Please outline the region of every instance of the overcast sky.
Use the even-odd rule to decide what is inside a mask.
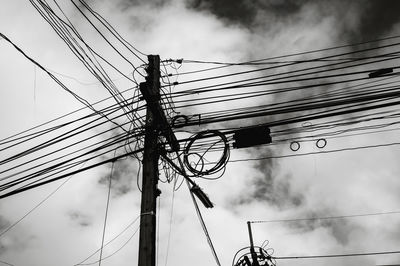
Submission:
[[[354,1],[208,0],[112,0],[86,1],[108,20],[134,47],[147,54],[159,54],[163,59],[174,58],[229,62],[238,62],[330,47],[399,35],[400,29],[400,1]],[[212,209],[202,209],[205,221],[222,265],[231,265],[234,254],[242,247],[249,246],[246,221],[348,215],[400,211],[400,167],[398,163],[399,147],[393,147],[246,162],[229,162],[225,173],[219,180],[199,182],[216,206]],[[110,174],[110,164],[73,177],[50,198],[0,238],[0,265],[32,266],[75,265],[100,248],[107,195],[107,183],[105,179]],[[276,256],[285,256],[372,252],[400,250],[400,214],[317,221],[262,223],[253,224],[254,242],[260,246],[267,239]],[[0,39],[0,135],[1,139],[79,108],[83,105],[67,93],[5,41]],[[18,0],[4,0],[0,12],[0,30],[29,55],[57,75],[69,88],[92,103],[109,95],[87,71],[28,1]],[[186,186],[173,193],[173,185],[160,183],[161,191],[158,228],[158,265],[182,266],[216,265],[197,217]],[[112,239],[137,218],[140,212],[140,193],[136,186],[136,164],[129,160],[116,163],[105,241]],[[0,200],[0,232],[22,217],[62,183],[56,183]],[[140,223],[137,222],[103,250],[103,258],[121,249],[105,261],[101,265],[137,265],[138,233],[128,242]],[[277,265],[376,265],[400,263],[400,255],[379,256],[308,260],[279,260]],[[396,141],[399,135],[395,132],[329,141],[327,149]],[[116,56],[97,42],[99,38],[69,1],[59,1],[68,16],[81,32],[106,55]],[[252,150],[232,151],[232,158],[237,158],[290,154],[289,144],[273,148],[266,146]],[[305,153],[319,150],[310,142],[301,147]],[[119,67],[123,73],[132,73],[130,65],[121,61]],[[119,76],[115,72],[112,76],[122,91],[131,84],[118,83]],[[132,63],[138,67],[142,62],[132,57]],[[97,254],[85,263],[95,262],[98,258]]]

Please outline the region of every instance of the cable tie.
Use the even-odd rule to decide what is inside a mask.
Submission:
[[[141,214],[141,216],[146,215],[154,215],[155,217],[155,215],[154,211],[149,211],[151,212],[146,212]]]

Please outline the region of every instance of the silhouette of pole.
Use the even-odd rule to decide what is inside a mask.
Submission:
[[[140,89],[147,102],[145,134],[144,146],[143,163],[142,188],[141,209],[139,247],[139,251],[138,266],[155,266],[156,258],[156,199],[160,192],[157,187],[159,177],[158,166],[159,153],[157,149],[159,130],[157,129],[158,121],[157,117],[150,106],[150,102],[157,104],[160,98],[160,72],[159,68],[160,62],[159,56],[148,55],[149,64],[147,70],[148,75],[145,82],[140,84]]]
[[[251,227],[251,222],[249,221],[247,221],[248,230],[249,234],[250,244],[250,250],[252,261],[252,262],[251,266],[260,266],[257,259],[257,253],[255,252],[253,239]]]

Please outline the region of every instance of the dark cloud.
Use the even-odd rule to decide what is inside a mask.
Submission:
[[[220,18],[221,18],[230,22],[242,24],[247,25],[251,25],[256,15],[256,11],[250,1],[238,1],[222,0],[218,1],[208,0],[188,0],[186,5],[190,8],[201,11],[208,11]]]
[[[248,27],[256,26],[256,18],[260,12],[266,14],[271,17],[285,18],[297,13],[302,6],[307,1],[301,0],[271,0],[267,1],[261,0],[256,1],[246,0],[240,0],[236,1],[224,0],[215,1],[211,0],[187,0],[187,6],[193,9],[203,11],[208,11],[221,19],[231,23],[236,23]]]
[[[136,167],[137,163],[132,159],[127,158],[127,159],[115,162],[112,173],[112,178],[111,187],[113,192],[113,196],[120,196],[125,194],[131,191],[136,188],[137,169]],[[99,180],[99,183],[103,185],[108,186],[111,169],[111,165],[109,171],[102,176]]]
[[[78,211],[71,211],[68,213],[68,217],[75,223],[82,227],[86,227],[91,225],[92,223],[91,219],[89,216],[82,213]]]
[[[171,0],[149,0],[151,1],[145,0],[121,0],[119,4],[122,10],[133,7],[143,5],[147,5],[155,7],[161,8],[171,2]]]
[[[295,232],[305,233],[306,232],[311,232],[319,228],[325,228],[329,231],[331,236],[339,243],[343,246],[349,245],[348,244],[355,239],[351,239],[351,234],[363,230],[363,229],[350,221],[345,219],[321,219],[323,220],[316,219],[312,219],[308,220],[304,220],[291,222],[287,222],[285,225],[290,228]],[[334,216],[334,213],[326,211],[311,211],[301,217],[307,218],[320,217],[325,217]]]
[[[336,20],[335,29],[341,32],[338,36],[349,42],[360,42],[379,38],[390,31],[396,23],[399,23],[400,19],[398,12],[400,8],[400,1],[393,0],[383,1],[374,0],[370,1],[357,0],[349,1],[341,0],[337,1],[321,0],[260,0],[256,1],[246,0],[239,0],[235,1],[225,0],[186,0],[188,8],[196,10],[209,12],[222,20],[232,24],[238,24],[251,29],[260,28],[268,28],[273,29],[277,27],[287,27],[294,24],[301,23],[301,21],[310,20],[310,14],[314,17],[315,23],[328,17],[332,17]],[[305,16],[304,14],[308,9],[313,11]]]
[[[362,12],[360,12],[360,20],[359,27],[354,31],[350,37],[356,41],[366,41],[380,38],[382,35],[386,34],[392,30],[394,25],[400,22],[399,9],[400,11],[400,1],[394,0],[379,1],[379,0],[368,1],[364,1],[358,0],[359,5]]]
[[[232,205],[238,205],[249,204],[253,202],[264,202],[271,206],[275,206],[281,209],[294,208],[298,207],[303,204],[303,196],[299,193],[293,190],[291,184],[291,177],[287,175],[286,176],[278,175],[279,170],[279,166],[277,165],[275,160],[261,160],[254,166],[258,172],[257,175],[249,177],[249,184],[251,184],[247,190],[240,196],[235,196],[235,199]],[[265,146],[260,146],[264,148],[255,148],[252,156],[257,157],[269,157],[272,153],[271,149],[266,149]],[[256,152],[260,155],[255,155]]]
[[[283,209],[286,208],[299,207],[303,202],[303,197],[301,194],[294,191],[291,186],[290,177],[286,176],[282,178],[279,178],[271,174],[270,165],[263,163],[259,163],[260,172],[264,175],[254,180],[255,190],[251,196],[253,200],[258,201],[266,201],[271,205],[276,206]]]

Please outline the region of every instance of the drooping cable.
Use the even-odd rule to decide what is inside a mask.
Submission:
[[[305,221],[326,220],[345,219],[352,218],[365,217],[376,216],[387,215],[400,214],[400,211],[388,211],[384,212],[366,213],[356,214],[342,215],[334,216],[314,217],[304,218],[300,218],[282,219],[264,220],[260,220],[250,221],[250,223],[270,223],[291,222]]]
[[[30,57],[20,48],[14,43],[6,36],[4,34],[0,33],[0,37],[1,37],[9,43],[19,52],[26,58],[42,70],[47,74],[58,84],[66,91],[83,104],[87,107],[91,109],[92,111],[97,112],[88,102],[78,95],[70,90],[59,80],[51,73],[45,68],[36,61]]]
[[[193,194],[193,192],[191,192],[190,187],[189,181],[186,178],[186,183],[190,192],[190,195],[196,211],[196,213],[199,219],[200,225],[201,223],[202,228],[207,240],[207,242],[211,250],[216,263],[219,266],[221,266],[218,256],[215,249],[208,231],[203,218],[196,200]]]
[[[106,229],[108,214],[110,198],[111,191],[112,179],[113,172],[115,161],[112,161],[112,164],[110,172],[109,179],[108,190],[106,207],[105,214],[103,230],[102,235],[101,245],[100,249],[99,262],[99,266],[101,265],[103,251],[104,241],[105,237]],[[115,151],[114,155],[115,157],[115,153],[116,153]]]
[[[139,56],[133,51],[129,48],[131,48],[142,55],[147,56],[147,55],[140,51],[122,37],[118,32],[104,17],[97,12],[92,9],[84,0],[79,0],[79,2],[97,18],[103,25],[104,26],[110,31],[112,35],[118,39],[126,48],[140,60],[144,63],[146,64],[146,62]]]
[[[274,256],[273,258],[277,260],[281,260],[300,259],[312,259],[331,258],[346,257],[367,256],[390,255],[393,254],[400,254],[400,253],[399,249],[395,251],[387,251],[375,252],[355,253],[348,253],[338,254],[318,255],[309,255],[289,256]]]
[[[73,175],[72,175],[64,181],[58,186],[50,193],[46,196],[31,209],[17,220],[14,222],[0,233],[0,238],[13,228],[38,208],[51,197],[58,191],[69,181],[73,178]],[[82,168],[84,165],[85,164],[82,164]]]
[[[176,182],[177,184],[178,179],[175,179],[174,185],[172,190],[171,207],[169,221],[169,227],[168,236],[165,259],[165,266],[167,266],[168,262],[169,252],[171,236],[173,220],[174,208],[175,190]]]
[[[103,247],[103,248],[107,246],[122,235],[124,233],[137,222],[140,217],[140,215],[134,219],[119,233],[111,239],[106,242]],[[83,260],[78,263],[74,264],[74,266],[80,265],[84,265],[84,263],[95,255],[100,251],[100,248],[97,249],[97,250]],[[97,262],[98,261],[94,262],[97,263]]]
[[[81,97],[72,91],[66,86],[57,78],[39,63],[27,55],[24,51],[11,41],[8,37],[1,33],[0,32],[0,36],[8,42],[18,51],[26,58],[42,70],[48,75],[62,88],[70,94],[76,99],[94,112],[108,119],[108,117],[104,116],[101,112],[97,111],[91,104]],[[109,122],[116,123],[112,121],[111,121]]]

